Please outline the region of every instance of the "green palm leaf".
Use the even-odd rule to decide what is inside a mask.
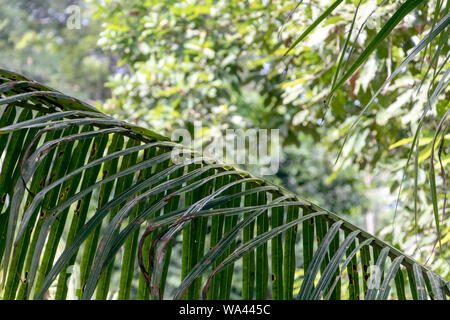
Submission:
[[[155,132],[119,121],[101,113],[89,105],[9,71],[0,70],[0,149],[2,156],[0,182],[1,227],[0,250],[2,287],[0,293],[3,299],[67,299],[69,279],[77,278],[76,297],[84,299],[106,299],[116,292],[119,299],[177,298],[198,299],[229,299],[232,291],[245,299],[293,299],[295,271],[303,268],[305,276],[301,284],[300,299],[355,298],[363,291],[366,299],[410,298],[429,299],[444,299],[449,293],[449,283],[397,249],[367,233],[338,216],[282,188],[230,165],[196,156],[192,151],[184,150],[193,157],[178,163],[172,161],[172,151],[179,146]],[[369,265],[376,265],[384,278],[374,287],[368,272]],[[166,293],[169,275],[176,273],[181,284],[174,293]],[[174,261],[174,252],[181,255],[181,261]],[[79,274],[71,272],[73,265],[80,268]],[[395,278],[395,291],[390,287]],[[406,269],[408,279],[402,276]]]

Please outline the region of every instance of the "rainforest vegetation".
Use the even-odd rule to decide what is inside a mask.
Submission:
[[[450,223],[448,199],[449,156],[449,1],[441,0],[192,0],[0,1],[0,299],[334,299],[444,299],[450,295]],[[207,147],[228,132],[276,131],[267,142],[271,156],[277,155],[276,171],[264,172],[262,163],[238,162],[232,153],[220,159],[197,153],[197,146]],[[175,134],[183,130],[193,137],[192,146]],[[253,153],[250,139],[239,148]],[[174,151],[185,156],[174,160]]]

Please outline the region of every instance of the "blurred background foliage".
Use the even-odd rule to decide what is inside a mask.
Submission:
[[[97,45],[101,24],[91,18],[90,12],[83,1],[64,0],[58,1],[41,0],[25,1],[16,1],[0,0],[0,60],[2,65],[27,74],[37,81],[42,81],[59,90],[83,99],[93,101],[107,99],[110,95],[110,91],[104,84],[109,76],[114,70],[114,58],[107,55]],[[66,20],[69,14],[66,9],[72,5],[79,5],[83,14],[80,21],[81,27],[78,31],[67,28]]]
[[[440,160],[435,156],[437,196],[441,222],[441,246],[436,245],[437,236],[429,185],[431,145],[436,128],[450,105],[447,86],[437,97],[423,121],[418,152],[413,154],[404,174],[412,141],[422,115],[436,86],[449,70],[448,28],[408,64],[380,93],[343,144],[344,137],[372,96],[430,29],[434,22],[448,14],[449,2],[436,0],[425,1],[409,14],[375,50],[364,64],[335,94],[328,108],[324,104],[332,84],[338,61],[347,37],[351,33],[341,72],[355,60],[403,1],[345,0],[306,38],[286,55],[287,50],[307,27],[335,1],[256,0],[252,1],[217,0],[162,1],[156,0],[46,1],[0,1],[0,66],[23,73],[64,92],[89,101],[104,112],[169,135],[176,127],[193,129],[195,121],[202,121],[205,142],[228,128],[280,128],[282,147],[280,171],[275,175],[265,177],[347,218],[368,231],[382,237],[448,279],[450,275],[449,255],[450,231],[449,206],[443,211],[447,190],[450,134],[444,134]],[[81,28],[73,30],[66,27],[69,5],[78,5],[81,9]],[[335,164],[341,146],[343,152]],[[415,194],[415,176],[417,180],[417,198]]]

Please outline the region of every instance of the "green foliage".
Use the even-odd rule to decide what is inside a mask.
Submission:
[[[71,0],[58,1],[40,0],[33,1],[21,0],[16,1],[0,0],[1,9],[0,16],[0,67],[16,70],[59,90],[66,92],[81,99],[102,100],[110,96],[109,90],[103,86],[111,70],[110,66],[112,58],[105,55],[96,46],[100,25],[91,19],[90,9],[85,5],[83,1]],[[70,15],[66,8],[74,5],[80,7],[80,29],[68,29],[67,20]]]
[[[284,147],[282,169],[271,181],[282,182],[292,190],[303,194],[338,212],[363,212],[369,208],[376,211],[376,226],[383,236],[422,261],[429,261],[446,276],[450,274],[448,241],[436,247],[437,239],[447,239],[450,221],[446,205],[448,172],[448,138],[444,139],[435,157],[431,157],[431,139],[448,108],[448,43],[449,1],[316,1],[170,1],[162,4],[158,1],[109,1],[92,4],[96,9],[95,19],[105,22],[99,44],[105,51],[118,56],[123,71],[109,78],[113,97],[106,102],[105,111],[117,114],[118,109],[123,117],[168,134],[176,127],[190,128],[199,119],[206,127],[205,141],[216,132],[231,127],[246,128],[251,127],[280,128]],[[319,170],[316,189],[311,190],[311,176],[308,185],[288,177],[299,176],[299,163],[313,158],[311,149],[324,154]],[[330,184],[335,192],[359,197],[361,205],[325,200]],[[421,142],[416,156],[414,144],[395,145],[400,141],[411,139],[417,134]],[[389,203],[380,204],[373,192],[388,199]],[[364,223],[361,216],[355,222]],[[312,171],[304,166],[300,170]]]
[[[369,234],[338,216],[281,188],[234,167],[201,158],[191,158],[175,163],[171,160],[172,150],[178,145],[152,132],[116,120],[77,100],[64,95],[9,71],[0,70],[0,104],[2,108],[0,143],[4,157],[0,179],[2,236],[0,242],[2,287],[1,296],[5,299],[54,298],[63,299],[67,298],[69,271],[75,280],[77,296],[83,299],[104,299],[112,292],[117,292],[120,299],[136,298],[131,291],[131,283],[139,278],[138,266],[144,278],[139,284],[138,298],[164,299],[166,276],[172,267],[171,252],[182,246],[181,283],[172,294],[173,298],[229,298],[238,273],[233,267],[245,257],[251,258],[242,279],[246,289],[238,292],[239,297],[299,299],[343,298],[386,299],[390,297],[431,299],[442,299],[449,294],[449,283],[396,248]],[[297,255],[301,258],[304,277],[298,292],[294,292],[293,274]],[[110,286],[111,280],[119,272],[121,280],[118,288]],[[342,277],[350,262],[353,271],[351,277]],[[269,250],[269,245],[278,245],[281,255]],[[363,283],[364,295],[360,294],[356,284]],[[58,277],[56,293],[49,290]],[[364,256],[360,266],[353,258]],[[403,279],[395,282],[395,291],[390,283],[399,277]],[[81,264],[82,269],[80,273],[72,271]],[[213,286],[213,279],[220,280],[220,285]],[[408,271],[408,282],[402,275]],[[152,241],[144,246],[149,235]]]
[[[35,123],[66,121],[39,137],[39,142],[32,140],[39,128],[4,133],[0,145],[5,151],[2,164],[13,163],[2,170],[0,187],[19,177],[19,157],[27,145],[40,146],[44,140],[64,142],[46,155],[34,174],[39,178],[52,171],[47,181],[31,178],[26,189],[17,194],[13,205],[11,193],[4,197],[0,217],[0,235],[6,238],[9,206],[27,206],[39,195],[44,217],[48,208],[77,193],[79,189],[93,187],[78,200],[78,208],[66,207],[55,220],[38,218],[36,212],[15,246],[16,256],[9,265],[22,271],[22,278],[11,276],[3,295],[24,298],[30,293],[27,283],[41,287],[62,249],[77,239],[80,230],[96,209],[105,217],[94,223],[83,243],[75,245],[48,293],[51,298],[82,297],[84,292],[77,281],[96,287],[90,271],[95,259],[106,259],[108,266],[99,278],[95,296],[99,299],[110,297],[145,299],[171,295],[181,279],[186,279],[205,253],[204,248],[212,248],[252,212],[218,214],[183,223],[182,246],[174,238],[163,251],[160,238],[172,221],[161,227],[161,234],[147,228],[146,238],[136,231],[120,241],[124,249],[124,255],[97,258],[97,245],[124,204],[108,202],[149,176],[174,166],[164,154],[173,144],[155,146],[90,167],[64,181],[60,190],[46,189],[48,196],[40,192],[44,186],[90,161],[152,141],[168,141],[154,130],[168,136],[178,127],[192,129],[195,121],[202,120],[204,141],[230,127],[281,128],[283,148],[281,170],[269,180],[340,214],[428,266],[447,280],[450,273],[450,220],[448,214],[448,150],[449,1],[316,1],[131,1],[117,0],[80,2],[76,1],[0,1],[0,65],[22,71],[40,81],[82,99],[106,99],[110,92],[102,86],[108,73],[112,97],[99,109],[113,116],[141,125],[128,124],[100,116],[92,107],[7,71],[1,88],[3,105],[15,105],[2,113],[1,127],[47,114],[49,103],[69,112],[51,114]],[[211,278],[195,278],[183,298],[200,297],[201,287],[208,280],[207,298],[263,297],[267,293],[276,299],[293,297],[292,287],[303,296],[335,298],[393,297],[386,284],[394,280],[397,298],[426,298],[428,294],[441,297],[433,277],[399,257],[382,258],[386,251],[362,241],[366,238],[353,241],[352,228],[338,231],[329,248],[314,257],[333,222],[317,216],[279,234],[238,260],[226,259],[240,253],[240,240],[252,247],[255,239],[309,213],[301,206],[270,207],[242,229],[242,239],[231,238],[208,272],[225,267]],[[184,190],[149,220],[200,201],[209,191],[207,181],[194,192]],[[215,205],[218,210],[267,204],[278,197],[265,190]],[[171,189],[171,193],[214,175],[211,192],[236,182],[234,175],[216,176],[220,170],[214,167]],[[368,291],[365,266],[377,263],[386,267],[387,282],[380,283],[380,292]],[[74,4],[81,6],[82,29],[73,31],[66,27],[67,6]],[[160,199],[156,193],[129,211],[123,221],[124,228],[143,210]],[[202,166],[190,164],[168,172],[164,179],[172,181]],[[131,177],[119,174],[145,159],[154,162]],[[221,192],[227,196],[248,188],[251,183],[241,182]],[[154,271],[146,255],[151,249],[160,263]],[[9,257],[13,250],[2,237],[0,252]],[[308,278],[308,265],[321,275],[319,282]],[[353,266],[359,264],[359,257],[363,272],[356,279]],[[65,137],[87,135],[83,143]],[[322,289],[314,291],[302,283],[313,283]],[[140,254],[140,272],[136,268],[135,256]],[[102,174],[107,183],[93,184]],[[21,224],[17,215],[8,226]],[[274,282],[263,282],[272,271]],[[40,230],[50,230],[46,241]],[[42,263],[30,252],[40,252]],[[84,158],[95,145],[93,157]],[[334,277],[343,272],[344,282]],[[33,107],[33,113],[20,110]],[[94,127],[105,132],[93,133]]]

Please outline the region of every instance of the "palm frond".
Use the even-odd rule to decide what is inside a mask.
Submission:
[[[101,113],[89,105],[12,72],[0,70],[0,104],[2,108],[0,135],[1,164],[0,187],[0,250],[3,299],[67,299],[69,278],[78,277],[76,297],[84,299],[106,299],[116,292],[119,299],[182,298],[229,299],[234,287],[240,297],[248,299],[290,299],[297,297],[303,299],[385,299],[389,298],[442,299],[449,295],[449,283],[397,249],[332,213],[282,188],[232,166],[198,156],[192,151],[184,150],[190,157],[181,162],[174,162],[171,155],[178,145],[153,131],[118,121]],[[180,261],[174,261],[173,252],[181,251],[180,285],[173,293],[166,293],[168,276]],[[305,270],[299,293],[294,292],[295,274],[298,269]],[[79,275],[70,271],[74,265],[79,267]]]

